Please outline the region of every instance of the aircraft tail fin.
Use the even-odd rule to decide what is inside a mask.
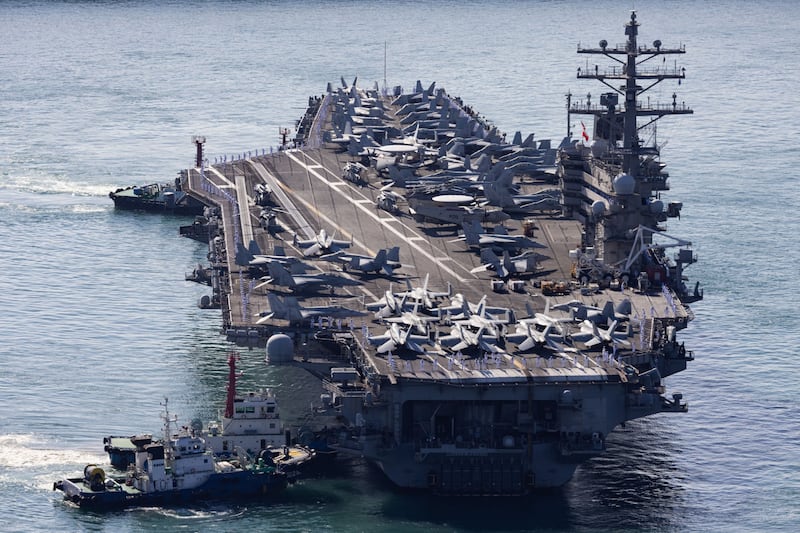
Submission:
[[[388,250],[387,255],[387,260],[391,262],[398,262],[399,264],[399,246],[395,246]]]
[[[479,236],[483,231],[483,229],[478,221],[474,219],[468,221],[462,221],[462,227],[464,234],[465,242],[469,245],[477,245],[480,241]]]
[[[285,267],[277,262],[269,262],[269,273],[272,278],[274,283],[283,286],[291,287],[294,286],[294,281],[290,273],[285,268]]]
[[[267,292],[267,297],[271,313],[275,316],[281,317],[285,316],[286,307],[284,303],[275,293],[271,292]]]
[[[237,242],[236,247],[235,259],[235,263],[240,266],[246,266],[254,259],[254,255],[246,248],[242,244]]]
[[[377,253],[374,258],[374,262],[376,266],[376,269],[379,269],[386,265],[388,254],[387,249],[380,249]]]
[[[498,256],[493,252],[491,248],[487,247],[488,248],[482,248],[480,252],[481,261],[484,263],[495,267],[500,264]]]
[[[534,133],[530,133],[521,144],[522,147],[527,148],[534,148],[535,146],[534,137]]]
[[[251,239],[248,245],[248,250],[253,256],[262,254],[262,252],[256,241],[253,239]]]

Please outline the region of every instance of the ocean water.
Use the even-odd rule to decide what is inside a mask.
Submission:
[[[0,308],[0,509],[4,509],[3,531],[279,530],[286,531],[525,531],[529,530],[794,531],[800,529],[800,437],[797,287],[800,262],[796,141],[800,116],[796,95],[800,77],[795,35],[800,6],[793,1],[630,2],[500,1],[345,1],[247,2],[4,1],[0,6]],[[691,406],[688,415],[661,415],[630,423],[610,436],[608,454],[581,467],[565,488],[515,499],[437,498],[394,490],[371,466],[353,459],[338,476],[303,482],[272,503],[94,514],[63,505],[52,481],[79,473],[86,462],[103,461],[102,436],[159,428],[162,398],[184,419],[213,417],[223,404],[227,352],[240,352],[244,388],[271,386],[277,391],[288,424],[301,424],[308,406],[321,392],[313,378],[297,370],[265,366],[262,351],[230,346],[220,334],[220,312],[197,309],[196,302],[208,289],[185,281],[184,274],[205,259],[206,246],[177,236],[184,218],[114,211],[106,192],[122,186],[170,179],[193,160],[192,134],[205,134],[210,157],[276,146],[280,127],[291,127],[304,111],[308,96],[323,93],[326,83],[357,77],[362,86],[437,82],[511,135],[517,130],[558,141],[566,133],[565,93],[600,95],[602,87],[575,79],[575,69],[586,61],[575,53],[578,43],[621,42],[631,6],[638,11],[643,43],[659,38],[668,46],[686,44],[687,79],[679,86],[665,82],[648,91],[653,100],[669,101],[673,91],[696,111],[692,117],[663,119],[658,134],[671,177],[667,199],[685,202],[681,220],[670,222],[668,233],[691,240],[701,260],[686,273],[704,286],[706,299],[692,306],[697,317],[682,337],[697,359],[666,383],[671,391],[681,391]]]

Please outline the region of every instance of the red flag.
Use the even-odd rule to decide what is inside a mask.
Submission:
[[[586,130],[586,128],[585,124],[581,121],[582,131],[582,136],[585,141],[589,141],[589,136]]]

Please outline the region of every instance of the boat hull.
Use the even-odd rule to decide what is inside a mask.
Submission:
[[[154,192],[148,192],[153,186],[140,187],[131,187],[110,192],[109,196],[117,209],[128,210],[134,210],[190,216],[202,215],[206,206],[200,201],[186,193],[161,186]]]
[[[93,487],[82,478],[71,478],[55,482],[53,489],[62,491],[65,499],[83,508],[104,509],[140,506],[162,506],[186,504],[207,500],[225,500],[264,499],[279,493],[287,486],[286,475],[274,472],[257,472],[244,470],[240,471],[213,474],[201,486],[189,489],[174,489],[170,488],[148,492],[144,492],[126,484],[124,478],[119,478],[108,481],[101,488]]]

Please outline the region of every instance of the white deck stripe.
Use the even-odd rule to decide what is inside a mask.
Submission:
[[[355,200],[337,188],[330,188],[334,191],[381,225],[388,230],[407,242],[412,247],[418,252],[436,264],[436,260],[431,254],[415,243],[411,242],[413,240],[427,240],[422,237],[406,238],[404,234],[394,227],[386,222],[382,222],[380,217],[371,209],[366,208],[363,204]],[[292,153],[287,153],[289,157],[300,165],[307,169],[309,173],[320,181],[330,186],[331,182],[302,161]],[[457,280],[462,283],[467,281],[459,275],[453,270],[444,265],[439,264],[439,267],[450,274]],[[407,229],[412,230],[403,224]],[[309,158],[308,154],[304,154]]]

